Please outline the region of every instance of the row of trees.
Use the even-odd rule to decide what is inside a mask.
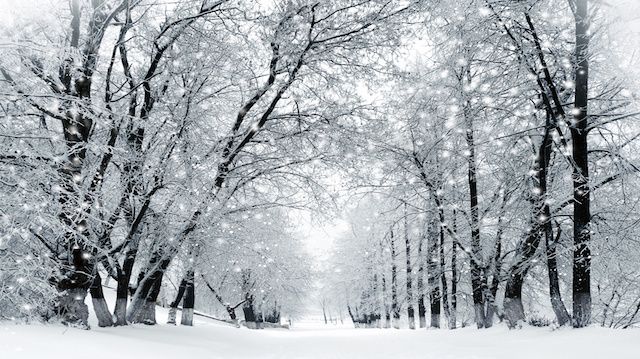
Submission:
[[[633,239],[638,235],[635,186],[638,180],[636,109],[633,94],[637,84],[617,68],[619,50],[607,29],[608,11],[598,3],[585,0],[567,1],[472,1],[438,6],[422,40],[413,40],[428,49],[401,66],[401,75],[393,77],[393,91],[371,90],[387,103],[383,113],[389,121],[380,129],[364,133],[361,140],[373,155],[359,181],[360,193],[352,199],[358,204],[346,213],[353,228],[337,253],[334,265],[342,274],[332,287],[339,299],[334,305],[347,308],[354,322],[369,326],[398,326],[402,316],[413,329],[416,306],[420,327],[426,326],[426,314],[431,314],[431,327],[455,327],[474,321],[478,328],[491,327],[496,317],[514,329],[528,318],[531,323],[551,322],[583,328],[593,322],[612,327],[629,327],[639,321],[640,289],[634,269],[639,248]]]
[[[351,179],[346,213],[353,230],[338,247],[325,280],[336,313],[347,311],[358,325],[398,325],[405,312],[409,325],[425,326],[428,312],[433,326],[447,325],[451,328],[474,321],[479,328],[490,327],[496,315],[515,328],[530,313],[550,309],[558,325],[586,326],[593,321],[618,328],[635,324],[640,307],[640,287],[635,274],[638,167],[633,77],[619,70],[619,49],[608,29],[609,11],[594,1],[580,0],[355,1],[276,1],[260,4],[242,0],[151,2],[144,0],[72,0],[51,5],[46,15],[18,17],[3,30],[3,56],[0,60],[0,185],[3,189],[0,204],[0,317],[59,317],[69,325],[88,327],[85,298],[90,293],[100,326],[155,323],[155,304],[166,299],[174,323],[176,310],[182,304],[182,323],[191,324],[195,306],[236,319],[240,307],[247,322],[278,321],[281,316],[295,314],[310,278],[291,208],[325,212],[340,199],[334,193],[344,176]],[[107,276],[115,281],[117,299],[112,313],[102,291]]]
[[[235,310],[241,304],[247,321],[279,321],[281,314],[296,314],[297,302],[308,281],[300,248],[283,208],[309,208],[331,200],[322,189],[322,165],[338,159],[340,151],[331,147],[330,127],[350,119],[360,106],[353,83],[342,80],[376,61],[378,53],[398,43],[400,23],[417,14],[418,4],[404,1],[276,1],[259,5],[245,0],[212,0],[171,2],[136,0],[73,0],[57,3],[30,19],[24,15],[2,30],[7,37],[0,65],[2,132],[0,136],[1,235],[0,254],[0,317],[60,317],[65,324],[88,328],[88,309],[84,298],[90,294],[100,326],[123,325],[133,322],[155,323],[155,306],[163,292],[177,293],[169,305],[174,309],[182,303],[182,324],[191,325],[196,292],[206,291],[209,302],[217,300],[234,320]],[[112,277],[116,284],[117,300],[112,314],[103,294],[104,277]]]

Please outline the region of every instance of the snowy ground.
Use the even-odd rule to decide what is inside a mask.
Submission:
[[[251,330],[244,328],[236,328],[197,316],[194,327],[171,326],[162,324],[154,326],[137,325],[115,328],[98,328],[94,321],[93,330],[86,331],[51,325],[18,325],[0,321],[0,359],[68,358],[70,352],[85,353],[93,359],[164,358],[212,359],[217,358],[316,358],[320,359],[341,358],[386,359],[391,358],[452,359],[555,359],[593,359],[597,358],[618,359],[640,359],[640,329],[626,330],[610,330],[596,327],[578,330],[564,329],[553,331],[548,328],[529,328],[513,331],[500,327],[480,331],[472,328],[449,330],[411,330],[354,329],[322,324],[316,321],[297,322],[291,330],[278,329]],[[159,323],[165,323],[167,315],[166,309],[158,308],[157,315]],[[107,297],[113,296],[108,290]]]
[[[70,351],[89,354],[92,359],[112,358],[188,358],[192,359],[207,358],[365,358],[369,359],[386,358],[449,358],[454,359],[509,358],[564,359],[617,358],[640,359],[640,330],[615,331],[598,328],[579,330],[566,329],[553,332],[548,329],[532,328],[515,331],[499,328],[482,331],[469,328],[454,331],[440,330],[422,330],[418,331],[367,329],[301,329],[283,330],[267,329],[258,331],[234,328],[199,320],[194,327],[187,327],[160,325],[152,327],[138,325],[122,328],[95,328],[89,332],[57,326],[0,324],[0,357],[6,359],[33,358],[65,358]]]

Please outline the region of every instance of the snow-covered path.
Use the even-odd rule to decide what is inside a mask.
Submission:
[[[598,328],[578,330],[566,329],[555,331],[544,328],[530,328],[514,331],[501,327],[483,331],[467,328],[453,331],[443,330],[434,330],[326,329],[258,330],[238,329],[200,320],[195,327],[188,327],[160,325],[152,327],[137,325],[124,328],[95,328],[89,332],[56,326],[0,324],[0,357],[4,359],[37,358],[64,358],[71,352],[91,353],[91,359],[112,358],[187,358],[191,359],[234,358],[355,358],[404,358],[473,359],[490,358],[583,359],[598,358],[635,359],[640,358],[640,330],[617,331]]]

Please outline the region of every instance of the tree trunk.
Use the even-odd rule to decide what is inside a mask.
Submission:
[[[150,291],[145,300],[143,309],[139,317],[139,322],[149,325],[156,325],[156,304],[159,293],[161,288],[164,271],[157,275],[157,276]]]
[[[431,317],[430,326],[434,328],[440,328],[440,294],[438,282],[438,278],[440,277],[440,273],[438,273],[438,260],[436,259],[438,244],[437,246],[438,240],[437,233],[444,233],[442,232],[437,232],[435,223],[431,222],[428,231],[429,235],[427,239],[427,264],[428,268],[427,279],[427,285],[429,289],[430,315]],[[437,226],[442,229],[441,225]]]
[[[75,327],[89,329],[88,319],[89,311],[84,301],[93,282],[92,274],[95,268],[94,257],[87,247],[85,241],[89,236],[86,220],[84,218],[85,212],[76,210],[82,208],[77,188],[79,184],[74,182],[81,177],[81,164],[84,160],[86,151],[83,147],[79,152],[71,149],[70,160],[74,164],[65,167],[62,171],[65,185],[59,200],[63,209],[59,215],[60,219],[67,228],[65,235],[65,246],[70,249],[67,253],[67,259],[63,261],[61,270],[62,276],[58,281],[57,285],[59,292],[58,309],[63,324]]]
[[[160,290],[164,273],[171,261],[171,257],[168,255],[162,256],[158,253],[154,253],[147,268],[153,272],[141,280],[136,289],[127,312],[127,321],[133,323],[138,323],[155,324],[155,302]]]
[[[226,307],[227,312],[230,317],[231,320],[235,322],[237,320],[237,316],[235,311],[235,307],[232,307],[228,305]]]
[[[88,321],[89,314],[88,307],[84,302],[93,281],[92,276],[88,273],[93,273],[93,268],[92,264],[89,260],[90,256],[86,250],[81,249],[78,244],[71,252],[72,264],[63,268],[65,272],[62,279],[58,281],[58,289],[61,291],[58,299],[58,309],[63,324],[73,327],[85,329],[90,329]]]
[[[248,269],[242,269],[242,284],[241,289],[244,294],[245,301],[243,304],[243,311],[245,320],[245,324],[247,328],[254,329],[258,328],[256,323],[257,319],[255,308],[253,303],[254,301],[254,297],[251,293],[254,284],[251,278],[251,271]]]
[[[383,318],[381,314],[383,305],[381,302],[382,297],[378,295],[378,274],[375,267],[371,267],[371,272],[373,273],[371,294],[373,307],[370,311],[371,323],[371,327],[381,327],[382,323],[380,319]],[[329,321],[331,321],[331,313],[329,310]]]
[[[445,237],[444,228],[442,227],[442,223],[440,223],[440,241],[439,245],[440,265],[440,274],[441,284],[440,282],[442,288],[441,292],[442,304],[445,315],[447,319],[451,317],[451,311],[449,306],[448,297],[448,288],[446,275],[445,271],[446,265],[444,246]],[[444,219],[444,212],[443,217]],[[444,211],[444,209],[441,210]]]
[[[491,320],[497,312],[496,297],[501,279],[502,261],[501,257],[502,253],[502,244],[503,224],[504,208],[507,201],[506,196],[503,200],[503,204],[501,209],[501,213],[498,219],[498,228],[496,236],[495,251],[493,259],[493,267],[492,280],[489,289],[489,293],[490,297],[488,301],[489,302],[487,310],[487,318]],[[487,324],[492,325],[492,323],[485,323]]]
[[[353,323],[356,328],[358,327],[357,322],[350,305],[348,303],[347,305],[348,313]]]
[[[503,304],[503,308],[506,321],[509,328],[516,328],[519,324],[519,323],[525,319],[524,310],[522,302],[522,295],[523,273],[518,269],[514,269],[508,277],[505,289],[505,296]]]
[[[171,324],[176,325],[176,318],[177,308],[184,295],[186,289],[187,283],[186,277],[180,283],[178,290],[174,299],[170,304],[169,316],[168,317],[167,324]]]
[[[496,314],[498,314],[498,309],[496,303],[496,298],[500,282],[501,282],[502,260],[502,240],[504,228],[503,219],[504,218],[506,205],[508,201],[508,195],[503,191],[501,191],[502,199],[497,224],[497,232],[494,247],[494,251],[491,264],[491,275],[492,277],[490,285],[486,289],[486,302],[487,304],[485,322],[485,327],[491,327],[493,324],[493,319]],[[503,318],[499,315],[501,319]]]
[[[418,306],[419,328],[426,328],[426,312],[425,301],[424,274],[424,260],[422,250],[424,239],[424,235],[421,235],[420,237],[418,249],[418,264],[419,262],[418,271],[417,289],[418,295]]]
[[[411,250],[411,246],[408,229],[408,224],[406,206],[406,202],[404,205],[404,235],[405,243],[406,265],[406,276],[407,306],[408,324],[410,329],[415,329],[415,320],[413,303],[412,280],[413,282],[412,275]]]
[[[87,245],[86,241],[89,236],[88,224],[86,220],[88,210],[84,209],[85,199],[80,192],[87,151],[87,145],[93,124],[93,118],[75,110],[76,101],[90,101],[92,78],[84,75],[93,71],[85,68],[78,72],[78,78],[70,66],[71,58],[59,69],[66,93],[70,94],[75,92],[74,99],[64,100],[61,106],[65,111],[62,126],[67,153],[67,157],[58,171],[62,180],[59,200],[61,210],[58,216],[65,228],[64,244],[67,249],[67,264],[63,269],[63,277],[58,284],[58,289],[61,290],[59,301],[62,322],[70,326],[89,329],[88,318],[88,308],[84,302],[85,298],[93,280],[91,276],[94,268],[93,257]],[[72,4],[73,14],[72,26],[79,34],[81,9],[78,2]],[[77,39],[72,46],[79,50]]]
[[[589,66],[588,62],[589,50],[589,33],[588,0],[576,0],[575,21],[576,44],[575,51],[576,63],[575,84],[574,120],[570,127],[572,142],[572,150],[574,165],[573,179],[574,195],[573,209],[574,228],[573,232],[574,240],[573,273],[573,326],[577,328],[589,325],[591,318],[590,264],[591,256],[589,245],[590,239],[590,197],[588,159],[588,88]]]
[[[88,307],[84,302],[87,294],[87,289],[75,287],[65,290],[59,299],[59,309],[62,316],[62,323],[69,326],[84,329],[90,329],[88,322],[88,318],[89,314]]]
[[[257,329],[256,323],[257,319],[253,303],[253,296],[248,293],[244,295],[246,300],[243,306],[243,312],[245,320],[245,324],[248,328],[253,329]]]
[[[399,329],[400,309],[399,302],[398,304],[397,272],[396,257],[395,242],[393,232],[393,228],[390,231],[390,239],[391,261],[391,311],[393,316],[392,320],[392,324],[395,329]]]
[[[194,270],[187,271],[186,279],[185,295],[183,303],[183,307],[181,321],[181,325],[193,326],[193,319],[195,299],[195,281]]]
[[[549,281],[549,289],[551,305],[556,317],[559,326],[563,326],[569,323],[571,319],[562,298],[559,285],[559,281],[557,265],[557,254],[556,247],[561,235],[561,228],[558,224],[557,235],[554,239],[551,221],[545,227],[545,241],[547,253],[547,265]]]
[[[534,185],[531,192],[533,206],[532,210],[531,227],[525,240],[519,243],[516,250],[514,264],[510,267],[505,290],[504,312],[509,328],[515,328],[525,317],[521,299],[523,282],[526,275],[531,266],[532,260],[540,244],[541,230],[551,225],[550,211],[547,201],[547,173],[550,162],[553,140],[552,142],[551,130],[556,126],[552,122],[553,114],[548,109],[546,118],[544,134],[538,150],[534,168]],[[542,97],[547,96],[543,92]]]
[[[457,261],[457,242],[456,238],[452,238],[451,270],[451,302],[449,322],[449,329],[456,329],[457,325],[457,284],[458,280]],[[452,228],[453,234],[457,236],[457,213],[454,208],[452,215]]]
[[[113,326],[113,319],[111,313],[108,308],[108,306],[103,294],[101,277],[97,271],[94,275],[93,281],[90,289],[90,293],[92,298],[92,302],[96,316],[98,320],[98,327],[106,327]]]
[[[383,272],[383,274],[381,275],[383,303],[384,311],[384,316],[385,320],[383,326],[385,328],[390,328],[391,326],[391,317],[390,310],[387,298],[387,286],[386,277]]]
[[[485,325],[485,304],[483,292],[483,287],[484,275],[481,261],[482,253],[480,238],[480,228],[478,202],[477,176],[475,153],[475,147],[471,114],[468,113],[467,104],[465,107],[465,119],[467,123],[466,138],[468,153],[467,159],[468,167],[469,202],[470,206],[471,238],[470,269],[473,301],[474,305],[475,319],[478,328],[483,328]]]
[[[134,243],[130,243],[123,262],[122,268],[118,272],[116,295],[116,303],[114,311],[114,315],[116,320],[115,325],[118,326],[127,325],[126,316],[130,281],[138,249],[138,240]]]
[[[536,223],[532,223],[532,228],[527,235],[527,238],[523,241],[519,242],[515,255],[515,261],[509,269],[505,290],[505,296],[503,304],[505,318],[510,329],[518,327],[520,322],[525,320],[525,316],[522,301],[522,287],[524,282],[524,278],[528,272],[531,265],[531,261],[539,245],[540,239],[539,231],[536,230]]]
[[[448,289],[445,271],[446,264],[444,254],[445,229],[446,223],[443,203],[437,191],[432,193],[438,214],[438,239],[436,239],[436,234],[435,223],[433,226],[429,242],[431,244],[428,248],[428,259],[429,275],[428,279],[429,283],[429,287],[432,291],[430,295],[431,311],[431,327],[440,328],[440,300],[446,317],[450,319],[451,313],[448,300]],[[438,261],[436,258],[437,251],[440,256],[440,266],[438,269]],[[442,291],[439,290],[437,280],[439,276]]]
[[[323,299],[322,304],[322,309],[324,320],[324,324],[327,325],[328,323],[327,318],[325,305],[325,301]]]

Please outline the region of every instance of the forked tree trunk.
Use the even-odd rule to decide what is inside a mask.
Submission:
[[[167,324],[171,324],[176,325],[176,320],[177,308],[184,295],[186,289],[187,283],[185,277],[180,283],[178,290],[174,299],[170,304],[170,308],[168,317]]]
[[[139,318],[139,322],[149,325],[156,325],[156,304],[159,293],[161,289],[162,280],[164,272],[158,275],[154,282],[152,287],[145,301],[143,309]]]
[[[90,293],[92,298],[92,302],[96,316],[98,320],[98,327],[106,327],[113,326],[113,319],[111,313],[108,308],[108,306],[103,294],[101,277],[97,271],[94,275],[92,284],[90,288]]]
[[[507,200],[504,196],[500,215],[498,219],[498,228],[496,236],[495,251],[493,259],[493,267],[492,280],[489,288],[489,296],[487,312],[487,319],[493,320],[492,319],[497,312],[496,297],[501,279],[502,263],[501,255],[502,257],[502,246],[503,224],[504,209],[506,205]],[[491,326],[493,323],[486,323]]]
[[[116,295],[116,303],[114,311],[115,323],[116,326],[120,326],[127,325],[127,321],[126,317],[129,291],[129,286],[138,248],[138,240],[134,243],[130,243],[124,259],[122,267],[118,272]]]
[[[127,312],[127,321],[131,323],[138,323],[155,324],[155,303],[160,292],[163,276],[171,261],[171,257],[166,255],[162,256],[158,253],[154,253],[147,268],[153,269],[152,273],[141,280],[137,287],[133,296]]]
[[[525,316],[522,301],[522,287],[524,282],[524,278],[529,268],[530,262],[537,249],[539,241],[539,235],[533,228],[529,233],[524,241],[521,242],[516,251],[516,261],[511,267],[508,273],[505,291],[505,296],[503,304],[505,319],[509,328],[515,328],[519,326],[521,322],[525,320]]]
[[[531,227],[524,241],[518,244],[515,255],[515,261],[509,269],[505,291],[504,312],[507,325],[511,328],[517,327],[519,322],[524,321],[525,317],[522,301],[522,288],[525,276],[532,265],[532,260],[539,246],[543,228],[550,225],[550,212],[547,202],[547,173],[550,162],[553,142],[551,132],[554,127],[552,121],[553,113],[547,112],[544,134],[538,150],[534,168],[535,176],[532,191],[532,200]],[[541,95],[546,98],[546,94]]]
[[[480,239],[480,226],[478,202],[477,175],[475,152],[475,147],[472,117],[470,113],[468,101],[465,101],[464,111],[465,119],[467,125],[466,132],[468,175],[469,196],[471,231],[470,273],[471,277],[473,304],[474,303],[475,320],[478,328],[485,328],[485,300],[483,292],[483,283],[485,279],[483,271],[483,266],[481,262],[482,255],[482,251]],[[467,76],[470,77],[470,71],[467,67]]]
[[[82,103],[81,108],[91,108],[92,78],[96,68],[99,50],[105,30],[111,21],[104,7],[95,2],[88,8],[81,6],[81,1],[71,1],[70,41],[66,45],[65,55],[58,68],[58,80],[55,85],[64,96],[57,111],[63,115],[61,122],[67,156],[58,169],[61,180],[58,200],[61,209],[58,216],[65,229],[63,248],[67,248],[62,278],[57,283],[60,291],[58,299],[58,310],[64,324],[89,330],[88,317],[88,308],[84,301],[93,281],[92,275],[96,264],[87,240],[90,236],[87,219],[93,199],[90,195],[80,193],[83,186],[83,179],[86,175],[85,166],[87,147],[94,124],[92,115],[87,116],[82,109],[78,112],[78,104]],[[84,42],[80,41],[83,24],[82,15],[85,10],[90,10],[84,15],[91,18],[85,36],[92,40]],[[100,180],[93,180],[88,188],[90,194],[102,180],[100,175]],[[3,76],[10,82],[14,82],[10,76],[2,69]]]
[[[496,298],[500,282],[501,282],[502,262],[502,240],[504,229],[504,220],[505,210],[509,196],[504,191],[501,193],[502,199],[497,224],[497,231],[494,246],[494,252],[491,261],[491,275],[492,277],[490,285],[488,282],[488,277],[487,275],[486,301],[487,304],[485,320],[485,327],[488,328],[492,326],[495,315],[497,314],[502,321],[502,317],[498,312],[498,308],[496,302]]]
[[[559,281],[557,265],[557,254],[556,247],[561,235],[561,227],[557,225],[557,234],[554,239],[552,225],[550,221],[545,227],[545,239],[547,254],[547,265],[549,281],[549,289],[551,305],[556,317],[559,326],[563,326],[569,323],[571,319],[562,298],[559,285]]]

